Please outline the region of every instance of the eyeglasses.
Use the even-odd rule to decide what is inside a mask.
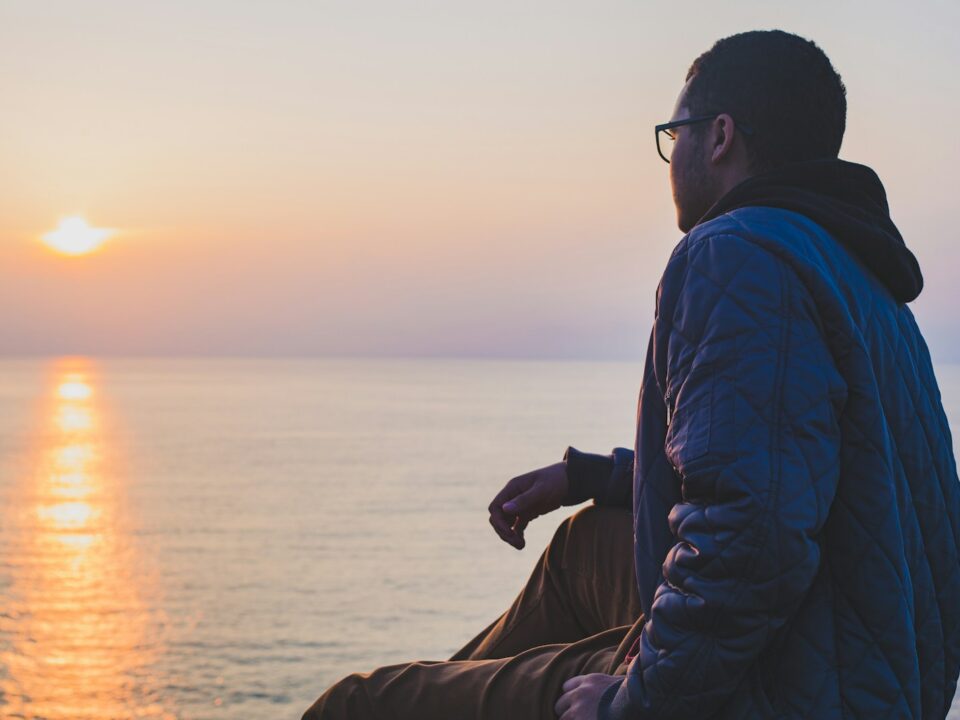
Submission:
[[[660,124],[655,126],[655,134],[658,154],[665,162],[669,163],[676,137],[675,128],[711,120],[719,116],[719,114],[704,115]],[[748,137],[754,135],[754,131],[746,125],[735,123],[735,128]]]

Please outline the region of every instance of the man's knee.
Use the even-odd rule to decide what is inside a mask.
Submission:
[[[302,720],[330,720],[348,718],[360,720],[372,716],[372,709],[367,692],[364,687],[364,676],[358,672],[347,676],[327,689],[302,716]]]
[[[625,544],[628,548],[632,547],[633,521],[631,512],[627,509],[602,506],[591,504],[579,510],[560,523],[550,543],[548,550],[555,560],[568,559],[584,554],[591,554],[600,545],[608,543],[618,547]]]
[[[610,507],[591,504],[581,509],[564,520],[558,528],[555,538],[562,535],[567,543],[585,541],[593,543],[599,533],[607,533],[620,534],[632,533],[632,513],[625,508]]]

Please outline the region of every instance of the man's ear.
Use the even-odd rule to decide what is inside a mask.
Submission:
[[[735,128],[733,118],[728,114],[724,113],[717,116],[712,123],[712,134],[713,144],[711,158],[712,162],[718,162],[728,155],[733,144]]]

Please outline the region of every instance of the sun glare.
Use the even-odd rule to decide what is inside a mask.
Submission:
[[[58,252],[67,255],[81,255],[89,253],[95,250],[107,239],[113,234],[112,230],[92,227],[81,217],[76,216],[63,219],[56,230],[46,233],[42,238],[47,245]]]
[[[92,393],[90,386],[81,379],[73,379],[71,378],[61,383],[58,388],[58,394],[60,398],[67,400],[84,400],[89,399]]]

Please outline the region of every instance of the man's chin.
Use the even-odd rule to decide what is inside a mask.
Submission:
[[[707,204],[700,209],[696,209],[692,212],[689,210],[685,211],[677,209],[677,227],[684,233],[689,233],[699,222],[711,205]]]

